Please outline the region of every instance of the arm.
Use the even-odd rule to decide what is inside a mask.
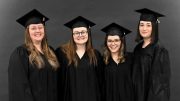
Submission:
[[[65,64],[66,64],[65,61],[66,58],[64,53],[62,52],[61,48],[57,48],[55,52],[59,62],[60,63],[60,67],[57,72],[57,77],[58,75],[57,79],[57,83],[58,91],[57,89],[58,95],[58,100],[64,100],[64,98],[66,94],[65,94],[67,86],[66,83],[67,70],[65,69],[67,68]]]
[[[155,59],[153,65],[152,81],[152,88],[154,96],[155,94],[155,98],[156,100],[154,101],[169,101],[170,97],[170,63],[168,51],[166,49],[162,48],[163,49],[159,49],[154,59]]]
[[[9,88],[9,101],[34,101],[32,95],[30,86],[27,75],[27,71],[25,71],[26,66],[28,66],[28,63],[23,63],[27,60],[21,59],[25,57],[23,54],[25,53],[20,49],[21,50],[17,49],[16,49],[12,54],[9,61],[8,72]]]
[[[104,101],[105,99],[104,100],[105,96],[104,90],[105,88],[105,80],[104,69],[105,65],[103,61],[103,58],[99,51],[95,50],[96,55],[97,59],[97,68],[96,69],[97,75],[99,86],[101,97],[101,101]]]

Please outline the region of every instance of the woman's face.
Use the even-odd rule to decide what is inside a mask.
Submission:
[[[152,25],[151,21],[140,21],[139,27],[139,31],[142,38],[145,39],[150,39],[151,37],[152,29]]]
[[[45,35],[44,25],[42,24],[30,24],[29,27],[29,31],[30,37],[33,42],[41,42],[43,39]]]
[[[113,35],[108,35],[107,40],[107,46],[111,53],[119,53],[121,45],[121,41],[119,36],[117,35],[115,35],[111,36]]]
[[[88,31],[86,27],[76,27],[78,28],[73,28],[73,36],[74,42],[78,45],[82,45],[86,44],[86,43],[88,40]]]

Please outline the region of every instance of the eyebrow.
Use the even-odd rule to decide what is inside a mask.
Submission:
[[[83,30],[79,31],[73,31],[75,32],[79,32],[86,31],[88,30]]]
[[[139,23],[142,24],[152,24],[149,22],[145,23]]]

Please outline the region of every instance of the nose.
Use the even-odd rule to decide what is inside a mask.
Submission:
[[[143,26],[143,30],[146,30],[148,28],[145,26]]]
[[[114,46],[115,45],[115,41],[114,41],[110,44]]]
[[[82,36],[82,32],[81,33],[80,31],[79,36]]]
[[[37,32],[40,32],[40,29],[38,28],[37,27],[35,31]]]

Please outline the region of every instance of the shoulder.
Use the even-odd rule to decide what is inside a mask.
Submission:
[[[16,55],[14,54],[23,55],[28,55],[28,51],[25,46],[26,45],[21,45],[17,47],[16,47],[11,55]]]
[[[139,51],[137,50],[141,49],[143,42],[141,42],[137,44],[134,49],[134,52]]]
[[[126,52],[125,55],[125,57],[132,58],[133,56],[133,52]]]
[[[157,44],[156,42],[155,48],[155,52],[156,52],[160,53],[165,54],[163,53],[168,54],[168,50],[159,42]]]
[[[101,54],[99,50],[95,49],[94,50],[96,56],[101,56]]]
[[[19,61],[24,61],[28,60],[29,56],[29,54],[27,50],[24,45],[22,45],[17,47],[16,47],[12,53],[11,53],[9,61],[10,61],[10,63],[16,62],[17,64],[18,62]]]
[[[125,57],[128,61],[132,61],[133,59],[133,52],[126,52]]]
[[[52,46],[48,46],[50,50],[55,51],[53,47]]]
[[[61,47],[57,47],[59,48],[56,48],[55,52],[58,53],[63,53],[63,48]]]
[[[62,47],[58,47],[57,49],[56,47],[55,53],[58,58],[62,57],[63,58],[67,57],[66,56],[66,55],[63,48]]]

